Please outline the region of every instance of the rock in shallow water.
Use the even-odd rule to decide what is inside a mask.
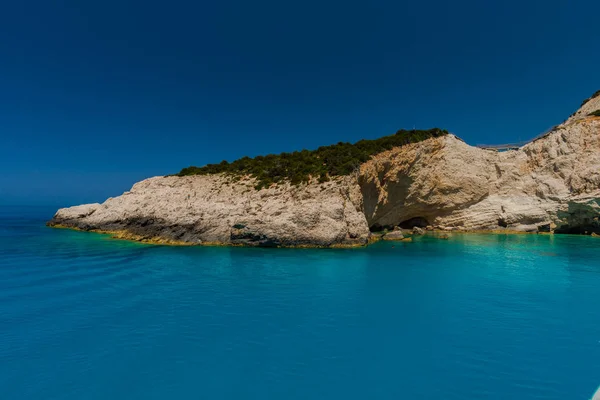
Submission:
[[[412,232],[415,235],[423,235],[425,234],[425,230],[419,227],[415,227],[417,226],[413,227]]]
[[[390,241],[396,241],[401,240],[405,238],[402,232],[400,231],[393,231],[387,233],[383,236],[383,240]]]

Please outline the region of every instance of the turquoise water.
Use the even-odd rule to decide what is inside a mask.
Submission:
[[[427,238],[404,244],[380,243],[364,249],[326,250],[158,247],[113,240],[101,235],[46,228],[42,224],[53,212],[45,209],[4,208],[0,214],[0,386],[2,399],[366,399],[589,399],[600,382],[600,264],[598,257],[600,239],[571,236],[534,236],[461,235],[446,241]]]

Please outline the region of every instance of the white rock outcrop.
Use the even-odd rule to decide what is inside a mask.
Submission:
[[[504,229],[524,231],[600,232],[600,118],[588,115],[600,108],[600,95],[590,100],[565,122],[543,137],[516,150],[498,152],[470,146],[453,135],[430,139],[380,153],[362,165],[355,175],[336,178],[328,183],[314,183],[297,186],[281,184],[257,191],[252,178],[244,177],[238,180],[222,175],[150,178],[135,184],[130,191],[99,204],[83,205],[59,210],[49,224],[85,229],[129,233],[131,238],[170,242],[236,244],[266,246],[348,246],[368,244],[371,228],[400,226],[404,228],[432,226],[446,230],[491,230]]]
[[[368,241],[369,230],[361,208],[361,196],[359,186],[347,183],[349,178],[344,177],[319,185],[306,185],[298,187],[285,184],[258,191],[254,189],[254,180],[246,178],[234,183],[231,178],[219,175],[201,175],[185,177],[155,177],[136,183],[130,191],[102,203],[60,209],[50,223],[87,230],[129,232],[133,238],[162,239],[175,242],[272,246],[305,246],[363,245]]]

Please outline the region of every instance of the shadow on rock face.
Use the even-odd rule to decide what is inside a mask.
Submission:
[[[404,229],[411,229],[415,227],[424,228],[430,225],[431,225],[428,221],[428,220],[423,217],[415,217],[410,219],[403,221],[399,224],[400,227]]]
[[[600,233],[600,199],[595,199],[585,202],[570,202],[566,212],[559,212],[558,217],[567,222],[566,224],[559,226],[555,231],[556,233],[583,234]]]

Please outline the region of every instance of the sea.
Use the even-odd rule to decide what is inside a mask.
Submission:
[[[600,382],[600,239],[586,236],[453,234],[448,241],[425,236],[408,243],[382,242],[358,249],[283,249],[157,246],[117,240],[105,235],[48,228],[44,224],[56,210],[46,207],[0,207],[0,399],[114,399],[419,399],[591,399]]]

